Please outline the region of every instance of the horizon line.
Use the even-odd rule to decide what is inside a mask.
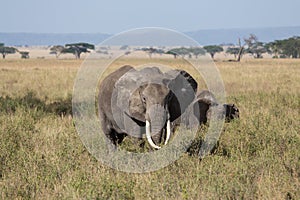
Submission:
[[[281,28],[300,28],[300,25],[296,25],[292,26],[270,26],[252,27],[240,27],[222,28],[208,28],[193,30],[185,31],[181,31],[174,29],[170,29],[176,31],[183,33],[191,33],[201,31],[211,31],[237,30],[241,30],[258,29],[262,29]],[[0,31],[0,33],[13,34],[97,34],[110,35],[114,35],[124,31],[127,31],[125,30],[124,30],[117,33],[98,32],[44,32],[18,31]],[[142,27],[135,27],[138,28],[144,28]],[[163,28],[165,27],[161,27],[159,28]]]

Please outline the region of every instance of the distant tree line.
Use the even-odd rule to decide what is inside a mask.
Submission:
[[[293,37],[286,39],[280,40],[276,40],[272,42],[266,43],[260,42],[257,37],[253,34],[249,34],[251,35],[247,38],[244,38],[244,45],[240,45],[240,41],[238,46],[235,46],[227,48],[226,53],[233,54],[236,59],[238,55],[240,52],[240,56],[244,55],[245,54],[250,54],[255,58],[263,58],[263,54],[268,53],[273,55],[273,58],[300,58],[300,37],[298,36]]]
[[[95,47],[93,44],[85,43],[73,43],[71,44],[66,44],[65,46],[59,45],[55,45],[50,48],[50,54],[55,54],[57,58],[62,54],[70,53],[74,55],[75,55],[76,59],[80,59],[81,54],[84,53],[89,53],[90,51],[95,49]],[[8,54],[13,54],[17,52],[20,54],[21,54],[21,58],[26,59],[30,58],[29,57],[29,51],[19,51],[17,48],[13,47],[5,46],[4,43],[0,43],[0,54],[2,54],[2,58],[5,59]]]
[[[266,44],[266,48],[272,52],[273,52],[274,56],[274,58],[300,58],[300,38],[299,36],[295,36],[287,39],[282,40],[278,40]]]
[[[238,45],[234,46],[233,44],[226,49],[226,53],[229,54],[234,55],[235,59],[234,61],[240,61],[243,55],[248,54],[252,55],[255,59],[263,58],[263,54],[267,53],[275,55],[272,58],[300,58],[300,37],[293,37],[288,39],[282,40],[277,40],[273,42],[268,43],[264,43],[258,40],[257,35],[251,34],[247,37],[243,39],[243,45],[239,38]],[[220,45],[209,45],[201,47],[189,47],[191,48],[183,47],[175,48],[165,51],[151,47],[152,48],[145,48],[139,49],[148,53],[150,58],[154,54],[166,54],[173,55],[174,58],[181,57],[183,58],[187,56],[190,58],[193,56],[198,57],[199,55],[203,55],[207,53],[214,59],[216,54],[224,51],[224,48]],[[119,49],[128,49],[128,44]]]
[[[237,46],[232,45],[226,48],[226,53],[234,56],[235,60],[232,61],[240,61],[243,55],[248,54],[252,55],[256,59],[263,58],[263,54],[267,53],[269,54],[273,54],[273,58],[300,58],[300,37],[292,37],[287,39],[281,40],[277,40],[273,42],[265,43],[259,41],[257,36],[251,33],[249,36],[243,39],[243,42],[241,42],[240,38]],[[213,60],[218,52],[219,53],[224,52],[224,49],[222,45],[209,45],[201,47],[181,47],[175,48],[165,51],[161,49],[151,47],[149,48],[144,48],[138,49],[147,52],[150,58],[152,57],[152,54],[160,54],[158,55],[167,54],[171,55],[175,58],[179,57],[179,56],[183,58],[187,56],[190,58],[195,57],[197,58],[200,55],[205,55],[207,52]],[[125,50],[129,48],[128,45],[124,45],[119,49]]]
[[[198,56],[203,55],[207,53],[214,59],[216,54],[223,52],[233,55],[235,59],[231,61],[240,61],[243,55],[248,54],[252,55],[255,59],[263,58],[264,53],[272,54],[274,58],[300,58],[300,36],[296,36],[286,39],[280,40],[276,40],[272,42],[266,43],[259,41],[256,35],[251,34],[247,37],[241,42],[240,38],[238,41],[238,45],[231,45],[224,50],[224,47],[221,45],[209,45],[201,47],[181,47],[173,48],[168,50],[164,47],[160,48],[146,47],[134,50],[138,50],[146,52],[149,56],[151,58],[153,54],[163,55],[164,54],[172,55],[174,58],[183,57],[181,58],[187,57],[191,58],[193,57],[198,58]],[[88,53],[92,50],[95,50],[95,46],[92,44],[82,42],[78,43],[74,43],[62,45],[55,45],[50,48],[50,54],[54,54],[58,58],[61,54],[65,54],[69,53],[74,55],[76,59],[80,59],[82,53]],[[0,54],[2,54],[2,58],[5,59],[7,55],[17,53],[21,54],[21,58],[25,59],[29,58],[29,51],[20,51],[14,47],[7,46],[6,47],[4,43],[0,43]],[[127,44],[120,47],[120,50],[126,51],[125,55],[130,55],[130,48]],[[106,47],[97,51],[97,53],[100,53],[109,55],[108,51],[110,48]]]
[[[224,49],[220,46],[214,45],[209,45],[211,46],[197,47],[188,47],[190,48],[185,47],[181,47],[175,48],[165,51],[161,49],[149,48],[142,48],[143,51],[147,52],[152,55],[152,54],[156,53],[161,55],[164,54],[172,55],[175,58],[179,57],[179,56],[183,58],[187,57],[192,58],[193,56],[197,59],[199,55],[205,55],[206,53],[206,52],[210,54],[213,59],[214,57],[214,55],[219,52],[222,52],[223,50]]]

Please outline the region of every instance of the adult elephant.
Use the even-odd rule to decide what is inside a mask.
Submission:
[[[165,73],[161,72],[159,68],[155,67],[149,67],[137,70],[132,67],[127,65],[122,67],[106,77],[102,82],[100,86],[98,100],[98,106],[101,123],[104,133],[110,140],[115,145],[123,140],[126,135],[131,135],[140,138],[145,131],[147,140],[152,147],[156,149],[160,149],[159,145],[163,139],[166,145],[171,135],[171,126],[172,122],[179,118],[194,99],[197,89],[197,83],[190,74],[182,70],[172,70]]]

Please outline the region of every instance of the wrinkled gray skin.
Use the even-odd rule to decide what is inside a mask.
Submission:
[[[233,104],[226,104],[220,105],[215,97],[211,92],[207,90],[203,90],[197,94],[196,100],[194,102],[194,107],[196,107],[199,109],[199,113],[194,113],[199,121],[200,124],[204,124],[211,119],[211,114],[213,109],[215,109],[219,111],[220,115],[225,115],[225,121],[228,122],[232,121],[234,119],[239,118],[239,109]]]
[[[167,120],[172,122],[180,116],[191,103],[195,99],[195,95],[197,90],[197,83],[187,72],[178,70],[172,70],[163,74],[157,67],[145,68],[138,71],[130,66],[124,66],[119,69],[108,76],[103,80],[100,86],[98,100],[98,106],[101,123],[104,133],[114,145],[121,143],[125,136],[129,135],[140,138],[145,131],[145,126],[146,120],[150,122],[151,126],[151,133],[153,141],[157,145],[164,139]]]

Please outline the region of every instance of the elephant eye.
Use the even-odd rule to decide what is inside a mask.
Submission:
[[[143,95],[141,95],[141,100],[142,98],[143,103],[146,103],[146,97]]]

